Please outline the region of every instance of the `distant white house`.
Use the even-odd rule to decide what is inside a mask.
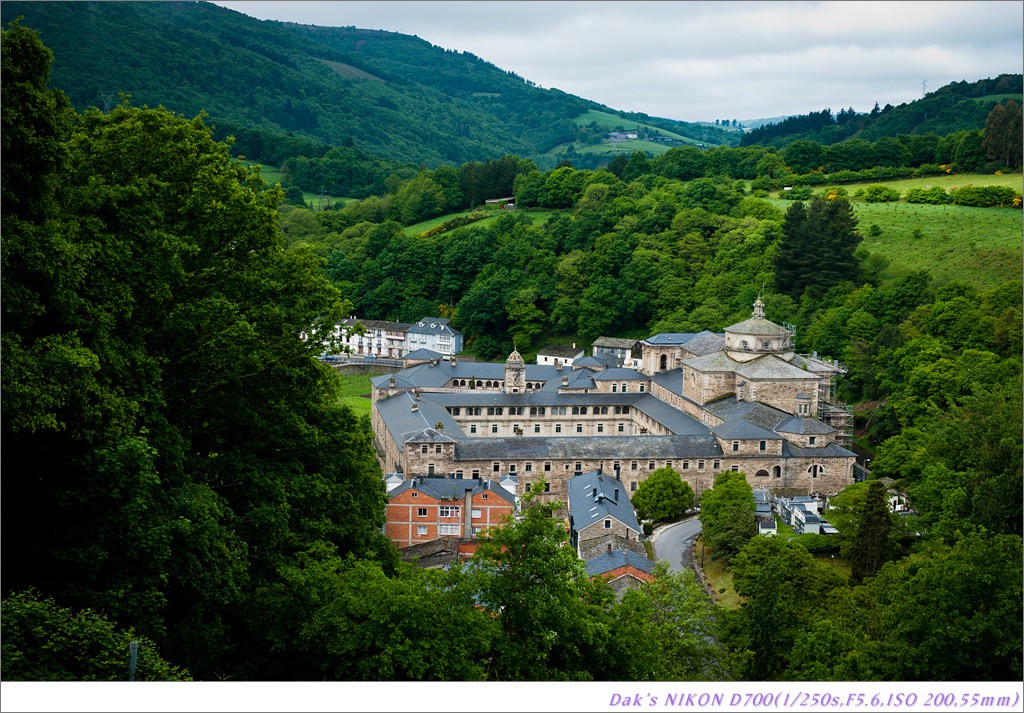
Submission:
[[[458,354],[463,348],[463,336],[460,331],[451,327],[449,319],[441,318],[426,318],[409,327],[406,333],[406,345],[409,352],[418,349],[429,349],[444,355]]]
[[[585,354],[585,350],[577,349],[575,342],[572,346],[550,345],[539,350],[537,354],[536,361],[537,365],[558,366],[567,366],[571,367],[576,359],[582,358]]]

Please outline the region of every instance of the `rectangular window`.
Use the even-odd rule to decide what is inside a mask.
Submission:
[[[491,432],[492,434],[496,434],[498,432],[498,428],[497,424],[493,424],[491,427]]]
[[[604,529],[611,529],[612,527],[612,523],[611,519],[605,519],[604,522]]]
[[[439,506],[439,516],[443,518],[448,517],[459,517],[459,506]]]
[[[632,461],[630,467],[630,469],[634,471],[639,469],[638,468],[638,462],[636,461]]]
[[[427,515],[427,508],[423,507],[417,509],[417,516],[420,517],[426,517]]]
[[[739,451],[739,441],[733,441],[732,444],[732,451],[735,452]]]
[[[470,426],[470,433],[472,434],[476,434],[477,432],[477,425],[474,424]]]
[[[816,437],[814,436],[810,436],[809,439],[809,445],[815,445],[816,441]]]
[[[459,536],[461,532],[461,525],[457,523],[453,523],[449,524],[438,524],[438,534],[442,536]]]
[[[640,383],[639,386],[639,392],[644,393],[645,391],[645,385],[644,383]]]
[[[575,465],[575,470],[578,472],[582,470],[582,466],[581,462],[576,462]]]
[[[555,433],[561,433],[562,429],[562,428],[561,424],[555,424]]]
[[[482,517],[482,510],[478,509],[472,509],[471,514],[472,519],[481,519]]]
[[[759,450],[763,453],[766,449],[766,442],[765,440],[761,440],[760,442],[759,440]]]
[[[698,460],[698,470],[704,470],[705,468],[705,461],[703,460]]]
[[[583,432],[583,428],[582,424],[577,424],[576,427],[576,433],[581,433]]]
[[[510,464],[509,467],[509,471],[510,475],[515,473],[517,468],[516,464]]]
[[[623,383],[621,385],[621,390],[624,394],[627,390],[627,384]]]
[[[622,433],[624,432],[624,424],[621,424],[621,423],[617,425],[617,432]]]
[[[655,468],[655,462],[653,461],[649,461],[648,465],[648,469],[650,470],[654,470]]]
[[[480,474],[480,473],[479,469],[473,469],[471,472],[471,476],[474,480],[475,479],[479,478]]]
[[[428,451],[428,446],[427,444],[423,444],[422,446],[421,444],[421,453],[425,455]]]
[[[549,462],[545,462],[543,468],[544,472],[550,472],[551,470],[551,463]]]
[[[731,471],[734,472],[738,472],[739,470],[739,466],[737,465],[732,465],[731,467]]]
[[[637,487],[637,483],[635,481],[631,483],[631,492],[635,492]]]
[[[427,525],[418,525],[416,532],[417,536],[427,536]]]
[[[440,454],[442,452],[442,448],[440,444],[436,444],[438,445],[435,445],[435,452],[436,454]]]
[[[549,482],[545,482],[544,487],[544,492],[550,492],[550,484]]]
[[[720,469],[720,461],[718,460],[714,460],[713,463],[713,469],[716,470]]]
[[[603,424],[597,424],[597,433],[603,433],[604,431]]]
[[[495,461],[492,465],[492,471],[496,473],[500,472],[500,463]]]
[[[689,468],[689,461],[684,460],[682,463],[682,469],[684,470],[688,470]]]
[[[541,430],[541,428],[540,424],[535,424],[534,427],[534,433],[538,433],[539,434]]]
[[[612,386],[612,391],[613,393],[617,393],[618,389],[617,388],[617,384],[613,383]]]

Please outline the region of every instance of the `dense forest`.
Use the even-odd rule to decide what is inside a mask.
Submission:
[[[285,190],[265,183],[203,120],[128,102],[80,111],[49,82],[52,55],[34,31],[16,22],[2,35],[2,376],[5,484],[2,658],[5,680],[123,679],[126,641],[140,641],[138,679],[156,680],[1019,680],[1022,675],[1022,280],[937,282],[926,270],[887,273],[885,257],[867,252],[853,206],[883,192],[830,184],[781,208],[767,190],[799,184],[800,169],[772,148],[673,149],[657,159],[639,153],[598,170],[549,169],[511,154],[385,176],[384,191],[332,211],[285,203]],[[526,498],[521,520],[497,531],[467,565],[436,572],[404,564],[381,532],[385,497],[368,424],[338,404],[339,379],[316,356],[338,345],[298,337],[345,314],[407,320],[450,314],[478,358],[502,356],[515,343],[526,355],[547,341],[714,329],[745,318],[760,291],[770,320],[793,325],[799,349],[840,359],[850,367],[841,394],[856,407],[859,437],[873,453],[873,478],[836,497],[838,540],[750,538],[753,499],[745,479],[726,472],[702,498],[702,525],[746,604],[737,608],[716,607],[693,575],[658,570],[655,582],[616,599],[606,584],[588,579],[551,507]],[[957,170],[957,147],[980,168],[1010,170],[1019,158],[1019,107],[1014,102],[986,116],[986,129],[939,137],[920,162],[879,163],[880,140],[844,171],[906,171]],[[923,194],[956,210],[1020,212],[1020,192],[966,187]],[[405,227],[496,195],[515,195],[519,209],[493,218],[471,215],[419,233]],[[884,502],[883,476],[906,490],[917,512],[910,520],[892,515]],[[813,558],[832,547],[852,565],[849,579]]]

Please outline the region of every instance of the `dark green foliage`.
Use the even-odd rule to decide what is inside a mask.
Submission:
[[[996,161],[1011,169],[1020,169],[1022,164],[1022,135],[1024,131],[1022,124],[1022,112],[1020,104],[1011,100],[1003,104],[997,104],[992,110],[986,120],[983,144],[988,159]]]
[[[693,506],[695,495],[689,484],[682,481],[681,477],[673,468],[665,467],[654,471],[641,483],[630,498],[640,520],[664,521],[676,519],[684,514],[686,510]]]
[[[9,681],[127,681],[130,675],[130,643],[138,642],[138,650],[134,681],[190,681],[188,673],[164,661],[153,641],[130,630],[118,630],[110,620],[88,609],[76,612],[60,606],[52,598],[45,598],[33,590],[7,594],[2,603],[3,634],[0,658],[3,679]]]
[[[721,555],[728,558],[740,551],[757,533],[757,527],[754,515],[755,508],[752,487],[748,484],[745,473],[726,471],[715,477],[714,487],[702,493],[699,504],[701,509],[699,517],[701,522],[706,542]]]
[[[857,275],[859,267],[855,252],[862,239],[857,230],[857,222],[849,201],[830,193],[814,198],[806,208],[802,202],[795,203],[787,210],[783,226],[783,238],[775,255],[775,283],[777,290],[794,298],[799,298],[810,287],[818,297],[834,286]]]
[[[324,346],[299,333],[334,321],[349,310],[323,276],[321,262],[304,249],[287,251],[276,221],[281,192],[266,188],[257,175],[237,164],[201,120],[121,105],[106,114],[93,110],[79,117],[69,137],[51,134],[49,156],[64,153],[67,159],[30,165],[4,161],[4,186],[10,186],[8,170],[43,171],[32,183],[52,187],[56,197],[15,223],[18,202],[4,192],[3,315],[4,465],[20,472],[4,486],[18,507],[4,509],[3,530],[8,542],[34,531],[5,572],[7,587],[33,587],[74,607],[101,610],[118,626],[130,626],[159,644],[165,656],[203,678],[243,671],[267,677],[274,667],[242,652],[265,649],[264,627],[251,593],[275,580],[294,554],[318,542],[388,562],[389,548],[382,535],[383,491],[366,426],[335,402],[336,379],[314,359]],[[42,56],[39,44],[7,41],[23,30],[4,29],[4,63],[18,65],[19,53]],[[19,126],[52,124],[56,95],[17,118]],[[28,108],[33,84],[5,85],[6,98]],[[16,143],[33,132],[11,131],[12,157],[45,151]]]
[[[869,481],[862,508],[858,514],[855,534],[849,548],[848,556],[851,566],[851,582],[857,583],[874,575],[890,555],[889,540],[894,526],[887,498],[887,489],[880,480]]]

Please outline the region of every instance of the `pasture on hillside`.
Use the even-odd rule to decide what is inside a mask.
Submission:
[[[405,227],[403,231],[406,236],[418,236],[454,218],[472,215],[479,211],[473,210],[465,210],[444,215]],[[513,215],[524,215],[528,217],[533,225],[543,225],[548,219],[560,211],[542,210],[517,210],[512,212]],[[465,227],[486,225],[502,215],[508,215],[510,211],[496,210],[488,216]]]
[[[1021,275],[1022,253],[1022,210],[1010,208],[982,208],[948,205],[908,204],[903,202],[867,203],[854,199],[852,204],[863,240],[862,247],[889,260],[889,264],[882,274],[883,279],[898,277],[916,269],[927,269],[939,285],[951,281],[959,281],[984,289]],[[1008,186],[1020,191],[1022,174],[960,174],[841,185],[851,195],[868,185],[880,184],[897,190],[902,198],[909,189],[937,186],[947,189],[969,185],[980,186]],[[793,201],[768,198],[770,202],[785,211]],[[815,195],[823,190],[817,187]]]

